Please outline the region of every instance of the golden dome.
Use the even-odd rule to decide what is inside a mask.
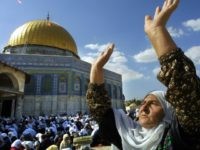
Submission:
[[[24,45],[29,44],[37,45],[48,46],[58,48],[65,50],[67,50],[77,55],[77,49],[76,44],[70,33],[65,30],[64,28],[57,24],[49,21],[50,20],[37,20],[33,21],[30,21],[19,27],[12,33],[7,45],[8,47]]]

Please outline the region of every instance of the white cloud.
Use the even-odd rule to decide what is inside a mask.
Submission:
[[[200,64],[200,46],[194,46],[190,48],[185,52],[185,55],[192,59],[195,64]]]
[[[97,57],[99,53],[100,52],[93,53],[95,52],[91,53],[92,52],[88,53],[87,54],[87,55],[93,57]]]
[[[157,68],[154,68],[152,72],[153,72],[154,75],[157,75],[160,70],[160,67],[155,67]]]
[[[114,63],[123,63],[127,62],[127,58],[125,57],[124,53],[118,51],[114,51],[111,57],[111,61]]]
[[[186,27],[190,28],[194,31],[200,31],[200,18],[196,19],[197,20],[193,19],[183,22],[183,25]]]
[[[81,58],[82,60],[87,62],[90,63],[94,62],[95,58],[90,56],[82,56]]]
[[[97,50],[101,52],[102,51],[107,47],[109,43],[107,44],[100,45],[98,44],[88,44],[83,47],[93,50]]]
[[[98,44],[88,44],[83,47],[88,48],[94,50],[98,49],[99,45],[98,47]]]
[[[173,37],[177,37],[177,38],[184,34],[183,30],[182,29],[178,29],[174,28],[171,26],[172,27],[168,27],[167,29],[171,36]]]
[[[157,57],[154,49],[152,48],[148,48],[150,49],[147,49],[133,56],[132,56],[135,61],[139,63],[147,63],[157,61]]]
[[[126,63],[128,61],[125,55],[116,48],[115,49],[109,61],[105,66],[105,68],[112,71],[122,75],[122,79],[123,81],[127,81],[139,79],[143,77],[143,74],[140,73],[129,68]],[[93,50],[97,50],[94,52],[90,52],[83,56],[81,56],[81,59],[87,62],[92,63],[101,52],[103,50],[107,47],[108,44],[98,45],[100,44],[89,44],[85,46],[85,48]]]
[[[107,48],[105,47],[107,47],[109,43],[107,44],[100,45],[97,43],[95,44],[88,44],[84,46],[85,48],[91,50],[95,50],[92,52],[90,52],[85,55],[81,56],[81,59],[87,62],[92,63],[97,57],[98,56],[99,56],[101,52],[105,49]]]
[[[143,77],[144,75],[140,73],[129,68],[128,67],[126,64],[121,63],[117,63],[109,62],[110,63],[106,64],[105,68],[117,73],[121,74],[122,75],[122,79],[123,81],[127,81],[139,79]]]

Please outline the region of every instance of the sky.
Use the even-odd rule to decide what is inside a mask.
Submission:
[[[126,101],[134,98],[141,99],[150,91],[155,90],[166,90],[166,88],[157,80],[156,75],[159,70],[159,63],[152,47],[144,31],[144,15],[153,15],[156,6],[162,6],[163,0],[0,0],[0,52],[5,47],[13,31],[18,27],[29,21],[48,18],[47,17],[48,12],[50,16],[50,21],[57,23],[66,29],[72,36],[76,42],[78,50],[78,54],[82,60],[92,63],[95,59],[108,44],[109,43],[115,43],[115,49],[108,63],[105,68],[118,73],[122,75],[123,91]],[[188,57],[192,59],[196,67],[197,73],[200,76],[200,0],[181,0],[178,8],[168,21],[167,28],[177,45],[183,50]]]

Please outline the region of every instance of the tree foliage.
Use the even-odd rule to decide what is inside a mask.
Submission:
[[[131,105],[132,104],[136,104],[136,106],[139,106],[140,105],[142,100],[138,99],[134,99],[136,98],[130,100],[126,100],[125,102],[125,105],[126,107]]]

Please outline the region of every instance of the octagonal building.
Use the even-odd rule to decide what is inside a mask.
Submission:
[[[88,112],[86,101],[86,92],[89,81],[90,64],[80,59],[75,41],[69,32],[61,26],[48,20],[35,20],[26,23],[15,30],[11,35],[7,45],[3,50],[3,53],[0,54],[0,61],[17,68],[25,72],[30,75],[30,81],[24,85],[24,93],[19,96],[17,93],[14,93],[15,96],[0,97],[0,104],[2,107],[4,103],[10,101],[11,106],[7,105],[7,109],[9,116],[14,117],[20,114],[30,115],[57,114],[63,113],[72,114],[79,112],[83,113]],[[105,69],[105,82],[108,93],[112,99],[112,106],[115,108],[124,108],[124,101],[122,89],[122,79],[121,75]],[[5,89],[10,88],[5,86],[6,82],[3,85]],[[4,76],[10,77],[6,72]],[[18,87],[17,85],[12,87]],[[0,112],[3,116],[2,112]]]

